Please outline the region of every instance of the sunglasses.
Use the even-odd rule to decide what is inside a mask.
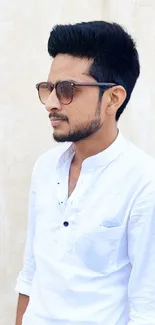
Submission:
[[[59,81],[54,84],[50,82],[41,82],[35,85],[38,91],[39,98],[42,104],[46,105],[46,103],[50,95],[55,88],[57,98],[58,98],[61,104],[66,105],[70,104],[72,102],[74,95],[74,91],[77,86],[90,86],[103,87],[106,89],[116,85],[115,83],[95,82],[76,82],[70,81],[64,80],[66,81]]]

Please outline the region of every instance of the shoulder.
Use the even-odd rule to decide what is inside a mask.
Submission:
[[[128,148],[126,151],[126,162],[128,166],[128,168],[127,168],[130,181],[135,185],[135,192],[137,189],[137,193],[155,192],[155,159],[151,156],[136,146],[136,145],[129,141],[127,146]]]
[[[34,165],[33,172],[33,174],[37,174],[43,171],[46,171],[50,169],[50,170],[55,169],[60,158],[63,154],[69,148],[71,144],[69,143],[64,143],[66,144],[57,145],[56,147],[49,150],[40,155],[36,161]]]
[[[152,177],[155,173],[155,159],[150,155],[145,152],[139,148],[134,144],[131,142],[129,142],[129,147],[128,145],[129,150],[128,151],[128,155],[130,159],[131,164],[136,167],[137,167],[137,171],[142,172],[147,175],[151,175],[152,173]]]

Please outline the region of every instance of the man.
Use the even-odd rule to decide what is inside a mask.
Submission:
[[[45,105],[54,131],[53,135],[56,142],[68,142],[47,152],[40,157],[34,167],[30,196],[28,231],[23,269],[18,278],[16,289],[19,293],[16,325],[48,325],[52,324],[69,325],[155,325],[155,161],[122,136],[117,127],[117,122],[129,100],[140,71],[138,54],[132,37],[117,24],[97,21],[73,25],[57,26],[51,32],[48,44],[48,51],[53,60],[47,82],[42,82],[36,85],[41,102]]]

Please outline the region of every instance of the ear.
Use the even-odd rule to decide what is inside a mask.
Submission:
[[[116,115],[117,110],[119,109],[125,100],[127,95],[126,91],[124,87],[118,85],[113,87],[108,90],[108,103],[106,111],[108,115]]]

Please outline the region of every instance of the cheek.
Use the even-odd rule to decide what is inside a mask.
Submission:
[[[97,107],[99,106],[98,96],[94,96],[93,94],[89,93],[89,96],[82,96],[78,98],[76,97],[70,105],[68,105],[67,110],[67,115],[69,119],[70,124],[72,123],[76,124],[74,123],[86,122],[90,120],[95,117]]]
[[[84,124],[88,123],[90,121],[94,118],[94,110],[89,109],[89,107],[85,105],[83,106],[81,105],[79,109],[79,107],[75,107],[73,111],[71,112],[74,114],[70,114],[69,117],[69,123],[70,127],[73,127],[77,125],[77,126],[81,124],[81,125]]]
[[[92,91],[95,89],[91,90],[93,89],[90,89],[87,97],[90,103],[96,104],[97,105],[99,101],[99,97],[100,99],[99,94],[99,89],[98,91],[94,90],[96,91]]]

